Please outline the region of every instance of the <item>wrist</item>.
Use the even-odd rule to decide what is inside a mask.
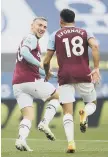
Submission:
[[[94,69],[99,69],[99,67],[94,67]]]

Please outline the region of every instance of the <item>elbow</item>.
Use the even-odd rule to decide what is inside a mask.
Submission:
[[[94,50],[95,50],[99,51],[99,47],[98,43],[97,43],[93,45],[92,48]]]

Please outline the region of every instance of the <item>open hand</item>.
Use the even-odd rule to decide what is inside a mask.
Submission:
[[[92,72],[87,76],[91,76],[92,83],[98,83],[99,82],[101,77],[100,76],[99,68],[96,68],[92,70]]]

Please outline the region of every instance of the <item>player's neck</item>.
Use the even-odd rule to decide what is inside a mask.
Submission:
[[[35,34],[31,28],[30,33],[34,35],[35,35]]]
[[[38,40],[41,39],[33,32],[32,28],[30,32],[30,33],[34,35],[35,35]]]
[[[75,24],[71,23],[68,23],[63,26],[65,27],[75,27]]]

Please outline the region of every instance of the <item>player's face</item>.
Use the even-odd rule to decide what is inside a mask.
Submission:
[[[44,34],[47,28],[47,21],[39,19],[37,20],[33,23],[33,31],[35,35],[39,38],[41,38]]]

